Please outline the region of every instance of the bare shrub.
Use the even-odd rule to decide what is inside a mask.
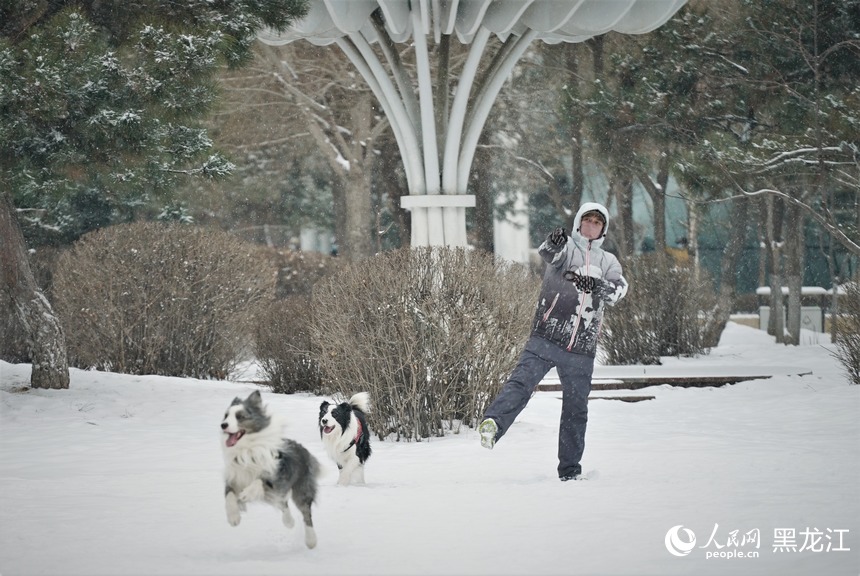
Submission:
[[[274,254],[278,275],[276,291],[277,299],[268,306],[265,314],[261,316],[254,332],[254,355],[267,382],[275,393],[293,393],[302,391],[319,393],[323,391],[322,373],[312,349],[309,326],[312,309],[310,300],[312,288],[319,279],[330,274],[342,262],[331,256],[318,253],[294,251],[279,251]]]
[[[846,290],[844,295],[839,296],[839,316],[833,320],[837,322],[838,334],[836,342],[836,351],[832,354],[841,364],[852,385],[860,385],[860,284],[852,282],[845,286]]]
[[[415,440],[459,431],[460,424],[475,425],[488,402],[497,394],[515,364],[528,333],[540,282],[522,266],[496,264],[490,254],[454,248],[418,249],[405,248],[345,266],[335,274],[321,281],[314,287],[312,337],[330,392],[347,398],[358,391],[368,391],[374,401],[368,424],[380,438]]]
[[[270,304],[255,329],[254,337],[255,357],[266,380],[273,392],[287,394],[298,392],[322,393],[324,389],[321,369],[313,352],[308,325],[310,321],[311,307],[309,296],[297,295],[281,300],[276,300]]]
[[[631,284],[626,297],[607,313],[601,343],[606,363],[612,365],[645,364],[660,364],[660,356],[695,356],[708,351],[704,344],[704,325],[701,314],[714,306],[716,299],[711,278],[701,271],[698,280],[691,267],[676,265],[667,258],[650,254],[636,257],[625,268],[625,276]]]
[[[273,295],[275,274],[262,258],[259,249],[224,232],[183,225],[142,222],[111,227],[85,235],[59,260],[54,277],[54,295],[58,311],[66,329],[70,361],[74,366],[137,374],[224,378],[235,366],[248,343],[261,303]]]
[[[310,295],[314,286],[318,280],[331,274],[341,265],[342,261],[335,257],[317,252],[309,252],[290,250],[277,251],[276,264],[278,268],[276,295],[279,298],[287,298],[294,295]]]

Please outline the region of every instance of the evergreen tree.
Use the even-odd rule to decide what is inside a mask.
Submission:
[[[747,116],[744,145],[722,148],[719,157],[736,188],[751,196],[766,196],[767,221],[765,227],[770,269],[772,332],[778,340],[798,345],[800,337],[800,295],[805,269],[805,219],[813,219],[847,250],[860,256],[860,243],[855,222],[841,220],[840,199],[854,205],[860,185],[860,174],[857,170],[858,140],[858,55],[860,48],[860,4],[857,0],[773,1],[741,2],[741,36],[730,59],[744,64],[735,74],[739,87],[732,103]],[[786,328],[781,327],[783,282],[789,290]]]
[[[115,221],[127,221],[146,206],[158,211],[180,176],[194,174],[214,177],[230,172],[232,164],[212,150],[212,141],[198,123],[215,102],[214,76],[223,62],[235,67],[248,61],[256,30],[265,25],[283,29],[304,8],[301,0],[245,0],[241,2],[193,2],[169,3],[152,0],[128,3],[119,1],[38,3],[19,0],[0,8],[0,143],[0,164],[3,187],[12,192],[15,206],[26,215],[39,215],[39,219],[24,218],[25,237],[32,243],[67,242],[89,230]]]
[[[30,272],[18,214],[22,215],[28,237],[37,242],[70,240],[92,228],[129,218],[154,198],[166,196],[181,175],[218,176],[229,172],[232,164],[211,150],[211,141],[198,123],[215,99],[213,76],[221,65],[239,66],[247,61],[257,30],[266,25],[281,30],[306,12],[305,0],[239,0],[232,2],[190,0],[179,2],[107,0],[57,1],[6,0],[0,4],[0,237],[0,284],[9,295],[32,341],[33,387],[67,388],[68,374],[62,330]]]

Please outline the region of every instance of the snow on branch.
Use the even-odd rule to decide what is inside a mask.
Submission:
[[[754,197],[762,195],[772,195],[780,198],[799,207],[842,243],[846,248],[856,256],[860,257],[860,245],[848,236],[845,233],[834,221],[828,210],[825,210],[825,214],[822,214],[820,209],[816,209],[797,198],[779,190],[764,188],[754,191],[750,191],[740,190],[741,194],[726,199],[742,197]]]

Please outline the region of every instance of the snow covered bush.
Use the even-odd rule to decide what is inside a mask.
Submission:
[[[852,282],[845,285],[845,295],[839,297],[839,314],[837,320],[838,334],[836,342],[836,351],[832,354],[842,365],[852,384],[860,386],[860,284]]]
[[[256,246],[244,242],[225,232],[184,225],[141,222],[110,227],[85,235],[60,257],[54,277],[54,300],[66,332],[70,364],[82,368],[94,368],[132,374],[152,374],[204,378],[224,378],[242,357],[262,304],[271,300],[274,290],[275,273]]]
[[[474,425],[513,368],[528,334],[540,281],[521,266],[496,264],[491,254],[454,248],[405,249],[384,253],[354,264],[344,262],[340,270],[316,284],[313,294],[311,335],[330,394],[348,397],[359,391],[370,392],[373,404],[368,424],[379,438],[412,441],[459,431],[460,425]]]
[[[702,315],[714,307],[716,300],[712,279],[702,271],[697,278],[692,267],[675,265],[667,258],[652,254],[639,256],[624,265],[624,273],[630,284],[626,297],[607,312],[599,346],[605,355],[604,362],[609,365],[660,364],[660,356],[694,356],[707,352],[704,343],[704,326]]]
[[[277,298],[260,318],[254,330],[254,355],[268,383],[274,392],[281,393],[307,392],[320,393],[323,388],[322,373],[312,348],[309,328],[311,305],[311,292],[314,285],[319,279],[328,275],[341,263],[338,259],[324,254],[298,251],[283,251],[275,254],[278,273],[276,292]]]

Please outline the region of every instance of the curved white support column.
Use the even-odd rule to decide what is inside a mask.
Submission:
[[[467,246],[467,240],[465,222],[465,209],[476,205],[474,195],[435,194],[431,195],[410,195],[401,197],[401,207],[412,212],[412,246]],[[445,241],[432,241],[426,212],[432,209],[439,210],[451,215],[457,222],[451,226],[451,234],[443,239]]]
[[[687,0],[311,0],[308,16],[286,31],[262,30],[257,37],[265,43],[278,45],[302,39],[321,45],[336,42],[363,76],[380,103],[392,127],[405,168],[409,195],[401,197],[401,206],[412,213],[412,246],[466,246],[465,209],[476,205],[474,196],[461,194],[467,190],[468,178],[477,143],[491,108],[508,75],[533,39],[549,42],[580,42],[612,30],[623,33],[644,33],[664,24]],[[453,36],[472,46],[460,75],[449,117],[437,136],[434,96],[428,39],[430,35],[439,44],[442,35]],[[484,75],[477,81],[479,64],[492,33],[505,41]],[[410,81],[409,70],[401,61],[394,44],[413,43],[418,77]],[[388,67],[384,67],[371,44],[378,43]]]
[[[382,107],[392,127],[404,165],[409,190],[424,190],[426,186],[420,161],[421,151],[417,136],[404,104],[398,97],[391,80],[386,76],[384,70],[369,47],[360,51],[352,39],[338,38],[338,45],[365,79]],[[372,65],[365,58],[369,55],[376,64]],[[364,38],[360,37],[360,44],[366,45]],[[381,74],[381,79],[376,75]]]
[[[454,192],[458,190],[457,183],[458,164],[460,157],[460,143],[468,108],[469,98],[477,73],[483,53],[490,35],[490,30],[481,27],[469,49],[468,56],[460,75],[450,113],[446,136],[442,172],[442,189],[447,192]]]
[[[495,99],[508,76],[515,65],[537,34],[534,30],[526,30],[522,35],[518,37],[510,44],[511,38],[509,37],[505,46],[493,63],[493,67],[486,78],[473,102],[460,150],[460,157],[457,176],[457,186],[465,190],[468,183],[468,177],[478,140]]]
[[[420,128],[423,156],[423,162],[426,186],[423,193],[429,195],[439,195],[441,191],[439,177],[439,163],[434,110],[432,81],[426,35],[418,32],[423,31],[426,20],[419,11],[413,8],[412,14],[413,38],[419,96]],[[427,217],[428,245],[441,246],[449,244],[446,235],[448,231],[444,219],[442,204],[429,204],[424,212],[413,212],[412,217],[413,227],[421,217]],[[410,194],[416,194],[415,190],[410,189]]]

